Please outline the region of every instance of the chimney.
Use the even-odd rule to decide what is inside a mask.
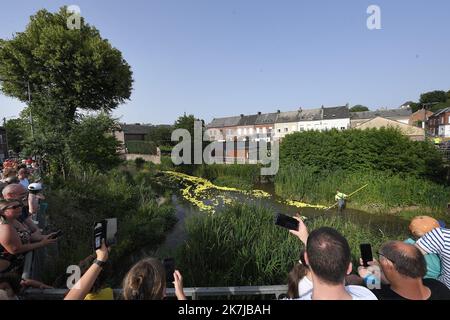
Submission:
[[[241,118],[244,117],[244,114],[241,114],[240,116]]]
[[[258,115],[261,115],[261,112],[259,110]]]
[[[277,113],[280,113],[280,110],[277,110]]]

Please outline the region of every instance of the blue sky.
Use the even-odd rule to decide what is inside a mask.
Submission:
[[[31,15],[43,7],[53,12],[63,5],[78,5],[87,22],[97,27],[103,36],[121,51],[133,70],[135,82],[131,100],[113,112],[122,122],[161,123],[173,123],[177,117],[185,112],[190,113],[209,122],[214,117],[280,110],[349,104],[363,104],[373,109],[384,107],[394,108],[409,100],[418,100],[420,93],[432,90],[450,90],[450,0],[415,1],[399,0],[347,0],[343,1],[325,0],[270,1],[256,0],[130,0],[126,1],[98,0],[49,1],[45,0],[2,1],[0,9],[0,38],[10,38],[14,32],[23,31]],[[0,95],[0,118],[17,116],[23,106],[17,101]],[[367,30],[367,6],[375,4],[381,8],[382,30]]]

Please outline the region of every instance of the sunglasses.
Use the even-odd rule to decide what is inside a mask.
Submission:
[[[381,256],[395,264],[395,262],[393,260],[386,256],[382,253],[378,251],[377,252],[376,251],[377,255],[381,257]]]
[[[16,209],[21,208],[24,206],[22,204],[18,204],[18,205],[9,206],[4,209]]]

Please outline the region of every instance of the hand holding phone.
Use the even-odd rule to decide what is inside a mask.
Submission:
[[[369,265],[368,262],[373,261],[372,249],[370,244],[360,244],[361,258],[363,262],[363,266],[366,267],[370,266]]]
[[[290,230],[298,230],[299,228],[299,221],[289,216],[279,213],[275,216],[275,224],[282,227],[286,228]]]
[[[58,231],[50,236],[49,239],[56,239],[60,237],[63,233],[61,230],[58,230]]]
[[[175,262],[174,258],[167,258],[163,260],[163,264],[165,269],[166,275],[166,284],[170,284],[175,281],[174,277],[175,267]]]

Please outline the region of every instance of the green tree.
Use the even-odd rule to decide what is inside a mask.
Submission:
[[[420,98],[420,103],[423,104],[433,103],[446,102],[447,98],[447,95],[445,91],[439,91],[435,90],[437,91],[433,91],[422,94]]]
[[[157,146],[170,146],[172,145],[171,138],[171,134],[173,130],[173,126],[167,125],[158,125],[150,127],[148,134],[146,136],[146,140],[154,142]]]
[[[37,152],[47,155],[56,161],[61,170],[67,161],[65,154],[67,138],[76,123],[77,111],[84,110],[109,112],[130,98],[133,80],[131,68],[124,59],[120,51],[113,47],[107,40],[102,38],[98,30],[81,19],[80,29],[71,30],[66,26],[71,13],[64,7],[56,13],[51,13],[46,10],[40,10],[32,17],[24,32],[17,32],[11,40],[0,40],[0,84],[2,93],[27,103],[31,92],[31,103],[28,110],[33,116],[33,124],[35,136],[30,138],[27,148],[28,152]]]
[[[130,97],[132,85],[132,73],[129,66],[123,58],[120,51],[112,47],[109,42],[101,37],[99,31],[82,20],[80,29],[71,30],[67,28],[67,21],[71,13],[64,7],[57,13],[51,13],[45,10],[41,10],[31,17],[30,22],[24,32],[19,32],[10,40],[0,40],[0,75],[3,93],[8,96],[16,98],[23,102],[28,102],[28,93],[26,89],[29,82],[34,106],[36,112],[50,110],[41,110],[43,104],[54,103],[46,106],[52,109],[61,109],[61,115],[65,117],[66,122],[73,121],[77,109],[111,111]]]
[[[105,171],[112,169],[122,162],[118,152],[121,146],[119,142],[112,133],[118,126],[117,122],[106,114],[101,114],[97,116],[83,116],[80,120],[72,129],[68,138],[67,149],[69,157],[72,162],[84,167],[88,166],[94,169]]]
[[[24,147],[25,143],[25,140],[27,136],[26,132],[29,128],[26,123],[23,119],[18,118],[16,119],[11,119],[7,121],[5,125],[8,145],[8,149],[13,151],[16,153],[20,153]]]
[[[365,106],[361,105],[356,105],[351,108],[350,107],[350,112],[356,112],[369,111],[369,108]]]
[[[174,125],[174,129],[185,129],[189,131],[191,135],[192,139],[194,136],[194,125],[195,121],[201,121],[202,123],[202,135],[205,128],[204,125],[204,121],[197,118],[196,119],[194,115],[188,115],[184,114],[184,115],[179,117],[176,121]]]

